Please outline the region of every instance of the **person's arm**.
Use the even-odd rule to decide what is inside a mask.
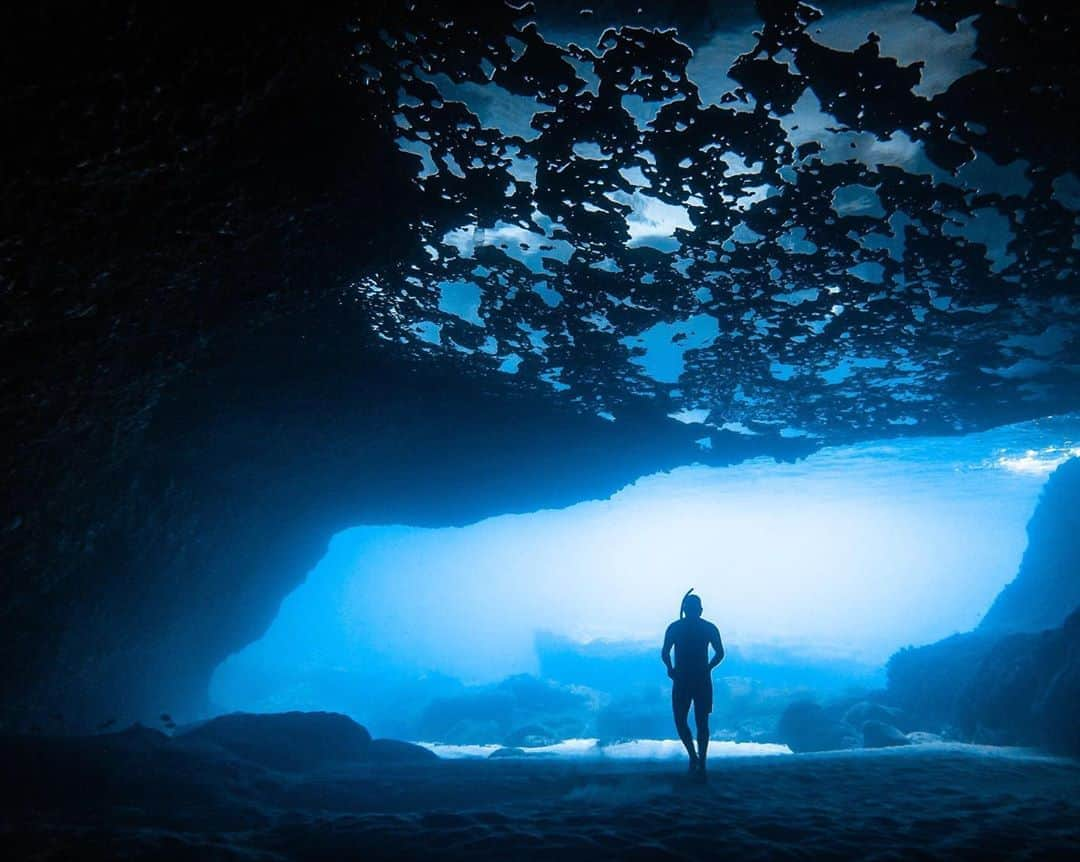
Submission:
[[[725,652],[719,632],[714,625],[710,634],[710,642],[714,651],[714,655],[709,664],[709,669],[711,670],[720,664],[724,658]]]
[[[670,654],[674,644],[674,640],[671,626],[669,626],[666,632],[661,654],[662,660],[667,669],[667,673],[670,678],[674,678],[674,669],[671,660]]]

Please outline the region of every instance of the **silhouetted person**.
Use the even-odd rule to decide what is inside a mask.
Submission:
[[[690,590],[683,598],[679,618],[667,628],[661,656],[672,682],[672,701],[675,725],[690,758],[689,772],[704,774],[709,737],[708,717],[712,710],[713,698],[711,671],[724,659],[724,650],[718,629],[714,624],[703,619],[701,599]],[[697,751],[688,724],[688,716],[693,703],[697,735]],[[712,659],[708,654],[710,644],[713,649]],[[670,658],[674,647],[674,666]]]

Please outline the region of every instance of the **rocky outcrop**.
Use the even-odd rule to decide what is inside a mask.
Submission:
[[[907,650],[893,657],[889,666],[889,696],[922,723],[924,729],[944,730],[950,737],[979,743],[1034,746],[1080,756],[1080,735],[1075,717],[1080,713],[1080,609],[1060,627],[1037,633],[1016,633],[995,638],[982,633],[960,635],[926,647]]]
[[[910,724],[900,709],[882,704],[869,701],[860,701],[846,710],[842,720],[853,727],[862,728],[867,721],[873,721],[887,725],[893,725],[901,729]]]
[[[888,663],[888,697],[918,722],[920,730],[943,731],[959,739],[994,744],[1033,745],[1080,755],[1080,737],[1075,728],[1080,705],[1080,525],[1080,459],[1073,459],[1060,466],[1049,479],[1028,528],[1029,541],[1017,578],[1002,590],[977,629],[926,646],[901,650]]]
[[[1034,634],[1013,634],[997,641],[963,686],[958,701],[956,720],[961,733],[976,741],[1032,745],[1080,756],[1080,734],[1076,730],[1080,707],[1080,610],[1076,610],[1060,628]]]
[[[216,717],[189,729],[178,732],[174,738],[182,745],[212,746],[241,759],[275,769],[307,771],[336,763],[364,760],[372,754],[372,739],[367,729],[344,715],[322,712],[289,712],[265,714],[237,713]]]
[[[1028,544],[1016,578],[1001,591],[979,625],[979,631],[994,633],[1021,631],[1034,632],[1059,626],[1072,611],[1080,606],[1080,458],[1074,458],[1059,467],[1048,479],[1035,512],[1028,525]]]
[[[904,648],[890,658],[887,667],[889,702],[900,705],[909,715],[917,717],[919,729],[937,732],[954,727],[961,694],[965,684],[996,642],[996,638],[986,633],[975,632],[955,635],[941,641],[924,646]]]
[[[787,745],[793,752],[800,753],[845,749],[858,747],[860,743],[858,732],[844,721],[831,717],[822,706],[810,701],[799,701],[788,706],[782,714],[777,725],[776,735],[779,741]]]
[[[528,756],[524,749],[513,747],[500,747],[489,754],[487,759],[500,759],[523,758]]]
[[[368,759],[374,763],[383,763],[406,764],[426,763],[439,760],[438,756],[433,752],[425,747],[404,741],[388,739],[376,739],[371,742],[367,754]]]
[[[155,731],[142,731],[154,735],[158,745],[171,742],[173,748],[212,754],[216,752],[269,769],[291,772],[311,772],[362,763],[381,764],[407,764],[431,762],[440,759],[431,750],[412,743],[391,739],[372,739],[366,728],[344,715],[323,712],[235,713],[217,717],[189,728],[181,728],[171,741],[165,735]]]

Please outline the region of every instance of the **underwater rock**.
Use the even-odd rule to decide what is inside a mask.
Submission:
[[[995,638],[981,633],[963,635],[894,656],[889,665],[889,689],[899,703],[924,726],[942,725],[951,729],[950,737],[982,744],[1037,746],[1065,754],[1080,755],[1080,735],[1075,718],[1080,707],[1080,611],[1073,612],[1062,627],[1037,633],[1016,633]]]
[[[554,760],[559,758],[558,754],[548,751],[538,751],[516,747],[502,747],[492,752],[487,759],[511,759],[513,758],[535,760],[540,759],[550,759]]]
[[[961,731],[977,741],[993,744],[1034,745],[1065,754],[1080,755],[1080,733],[1076,728],[1076,716],[1080,707],[1080,610],[1075,610],[1061,627],[1033,634],[1019,633],[1000,638],[967,680],[960,694],[956,722]]]
[[[502,747],[492,752],[488,755],[488,759],[520,758],[529,756],[521,748],[513,747]]]
[[[370,744],[367,755],[369,761],[380,763],[421,763],[440,760],[438,756],[429,749],[412,743],[390,739],[373,739]]]
[[[951,728],[959,739],[989,744],[1036,745],[1067,754],[1080,754],[1080,735],[1075,718],[1080,707],[1080,518],[1080,459],[1073,458],[1056,469],[1049,479],[1028,526],[1029,541],[1017,577],[1001,591],[976,630],[921,647],[903,649],[888,661],[888,696],[924,727]]]
[[[234,713],[217,717],[178,734],[174,739],[184,745],[215,746],[241,759],[274,769],[302,771],[345,761],[365,760],[372,748],[372,739],[366,728],[344,715],[324,712],[287,712],[266,714]]]
[[[907,723],[901,709],[868,701],[860,701],[849,708],[843,715],[843,721],[855,728],[862,727],[868,720],[894,726],[904,731]]]
[[[997,641],[993,636],[980,632],[954,635],[936,643],[918,647],[907,647],[894,654],[887,663],[888,695],[891,701],[903,709],[920,728],[936,730],[944,729],[956,723],[959,695],[965,683]]]
[[[907,734],[906,735],[909,742],[915,745],[936,743],[942,741],[943,737],[938,734],[922,731],[914,731]]]
[[[809,701],[798,701],[789,705],[782,714],[777,725],[777,738],[794,752],[798,753],[856,748],[860,744],[857,731],[848,724],[830,718],[821,706]]]
[[[879,748],[911,745],[911,741],[896,727],[880,721],[870,720],[862,724],[863,748]]]
[[[1041,722],[1043,743],[1051,750],[1080,757],[1080,721],[1076,720],[1080,712],[1080,611],[1076,611],[1066,621],[1062,630],[1065,652],[1065,658],[1060,668],[1050,681],[1035,710]]]
[[[1002,589],[980,623],[978,630],[997,633],[1020,631],[1035,632],[1061,625],[1069,614],[1080,606],[1080,458],[1073,458],[1058,467],[1048,479],[1034,513],[1027,526],[1028,544],[1015,579]]]

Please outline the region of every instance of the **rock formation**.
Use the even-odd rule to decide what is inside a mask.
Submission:
[[[974,13],[977,65],[942,87],[881,51],[876,34],[852,52],[815,42],[816,8],[796,2],[765,3],[721,95],[696,84],[691,49],[711,37],[699,4],[665,4],[585,51],[543,36],[579,16],[565,8],[379,0],[294,6],[232,4],[207,17],[165,4],[10,4],[0,24],[8,73],[0,223],[2,490],[0,505],[0,723],[9,730],[55,721],[72,730],[169,712],[181,721],[202,710],[209,671],[225,656],[258,636],[337,530],[365,523],[451,524],[604,496],[641,475],[697,460],[720,465],[757,454],[793,459],[820,446],[906,433],[959,433],[1077,408],[1073,288],[1077,61],[1064,11],[1027,16],[1001,3],[917,3],[918,22],[932,21],[946,39]],[[899,142],[911,160],[873,159]],[[494,96],[516,107],[487,116]]]
[[[1029,525],[1029,543],[1016,579],[1004,588],[977,629],[923,647],[903,649],[889,660],[888,695],[920,723],[920,729],[945,731],[964,740],[997,744],[1033,745],[1076,755],[1080,753],[1076,717],[1080,712],[1080,556],[1077,514],[1080,509],[1080,460],[1074,459],[1061,466],[1050,478]]]
[[[1080,458],[1073,458],[1058,468],[1047,481],[1038,506],[1028,525],[1028,545],[1016,578],[1002,590],[980,623],[978,631],[997,633],[1020,631],[1033,632],[1060,626],[1071,612],[1080,607]]]
[[[216,717],[192,728],[179,731],[175,737],[178,744],[214,747],[241,759],[274,769],[308,771],[337,764],[361,761],[373,756],[371,736],[365,728],[344,715],[320,712],[289,712],[285,713],[251,714],[235,713]]]
[[[793,752],[798,753],[845,749],[858,747],[861,742],[858,731],[845,722],[829,715],[820,705],[807,701],[797,701],[788,706],[779,719],[776,735],[778,740],[787,745]]]

